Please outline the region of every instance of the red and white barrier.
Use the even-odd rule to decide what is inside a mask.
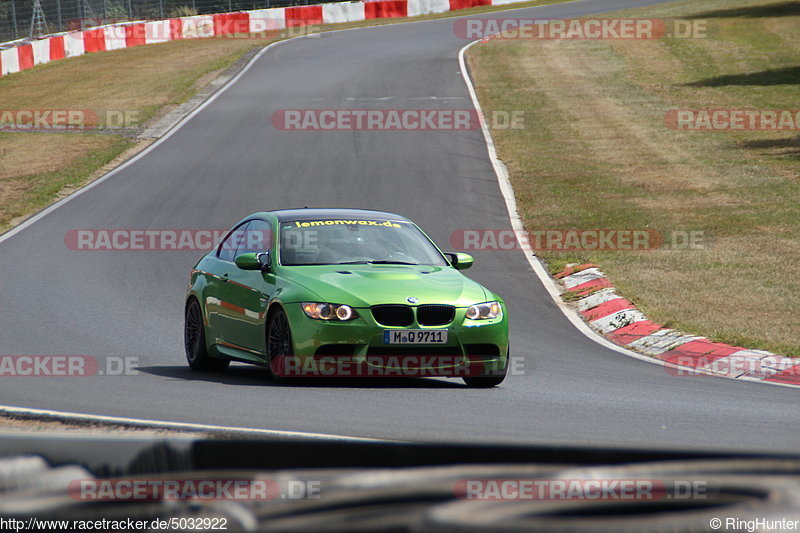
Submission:
[[[428,14],[441,13],[450,11],[450,4],[449,0],[408,0],[408,16],[416,16]],[[512,0],[516,2],[520,0]]]
[[[35,41],[31,44],[33,52],[33,60],[34,66],[45,63],[50,62],[50,47],[51,39],[43,39],[41,40]]]
[[[215,36],[214,15],[199,15],[197,16],[187,17],[181,18],[181,39],[206,38]]]
[[[285,8],[273,8],[271,9],[263,9],[248,12],[249,16],[249,29],[250,33],[260,33],[266,31],[282,30],[286,28],[285,17]]]
[[[0,74],[5,75],[21,71],[20,70],[19,63],[19,47],[12,48],[0,51]]]
[[[321,5],[308,5],[310,6],[289,7],[285,8],[285,22],[287,27],[293,27],[311,25],[317,25],[323,23],[323,10]]]
[[[73,32],[65,34],[62,38],[64,41],[65,57],[70,58],[79,56],[84,54],[85,50],[83,36],[83,32]],[[50,39],[54,39],[52,36]]]
[[[109,25],[49,36],[35,41],[6,43],[7,48],[0,50],[0,76],[16,73],[49,62],[96,52],[115,50],[182,39],[189,39],[280,30],[291,27],[332,23],[342,23],[383,18],[410,17],[434,13],[441,13],[479,6],[502,5],[525,0],[375,0],[367,1],[342,2],[319,5],[264,9],[242,12],[202,15],[155,21],[143,21]]]
[[[126,28],[130,25],[116,25],[112,26],[104,27],[105,33],[105,44],[106,50],[113,50],[127,48],[126,35]]]
[[[407,5],[407,0],[379,0],[364,3],[366,19],[389,18],[406,17],[408,12]]]
[[[336,3],[323,4],[323,21],[326,23],[342,23],[365,20],[365,2],[342,2]]]
[[[171,30],[171,20],[164,20],[162,21],[148,22],[144,24],[144,44],[153,44],[167,42],[170,40]]]

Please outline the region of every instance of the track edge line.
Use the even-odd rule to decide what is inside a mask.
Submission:
[[[194,423],[155,420],[90,414],[13,406],[0,405],[0,415],[19,415],[45,418],[49,420],[92,422],[124,425],[152,429],[170,429],[201,432],[222,433],[237,433],[253,435],[280,437],[294,437],[306,439],[325,440],[335,440],[369,442],[402,442],[393,440],[320,433],[284,430],[251,428],[234,426],[224,426]]]

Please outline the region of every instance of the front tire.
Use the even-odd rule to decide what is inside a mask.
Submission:
[[[186,306],[185,319],[184,340],[186,357],[189,365],[193,370],[204,371],[224,371],[229,365],[231,361],[223,359],[213,358],[207,352],[205,336],[205,326],[203,322],[200,305],[196,299],[192,298]]]
[[[287,377],[284,372],[286,367],[285,360],[285,356],[293,356],[293,347],[291,330],[288,318],[283,309],[278,309],[271,316],[267,329],[267,364],[269,372],[275,382],[283,382],[287,381]]]
[[[467,386],[471,388],[492,388],[498,385],[504,381],[505,375],[500,376],[496,376],[488,377],[484,376],[476,377],[466,377],[462,378]]]
[[[503,382],[507,374],[510,357],[510,349],[508,350],[504,368],[500,371],[494,371],[489,375],[465,377],[462,378],[467,386],[471,388],[491,388],[496,386]]]

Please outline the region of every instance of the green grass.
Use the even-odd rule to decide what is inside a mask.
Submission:
[[[65,188],[75,188],[82,184],[87,176],[108,164],[133,145],[133,141],[123,137],[114,136],[113,142],[108,146],[101,149],[94,150],[79,158],[73,163],[57,171],[40,173],[21,177],[29,183],[29,191],[21,205],[25,211],[38,210],[48,204],[53,197],[57,195]]]
[[[0,180],[0,230],[8,229],[13,222],[40,210],[67,193],[85,184],[87,180],[134,145],[133,141],[125,137],[114,135],[87,135],[80,149],[76,149],[73,139],[62,139],[73,134],[60,134],[40,133],[26,135],[37,144],[43,141],[38,136],[51,137],[45,141],[58,143],[58,151],[50,155],[57,157],[65,152],[72,152],[69,161],[55,165],[57,169],[18,175]],[[0,147],[9,136],[23,134],[0,134]]]

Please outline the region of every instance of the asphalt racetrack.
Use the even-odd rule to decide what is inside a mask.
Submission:
[[[135,358],[138,374],[115,376],[2,378],[0,404],[124,417],[416,441],[564,444],[698,450],[794,451],[798,438],[795,390],[711,377],[674,377],[661,367],[603,348],[576,330],[557,308],[519,250],[475,252],[476,264],[467,274],[504,296],[510,309],[512,355],[522,358],[524,371],[491,390],[467,389],[460,380],[354,381],[339,385],[329,382],[277,385],[264,378],[263,368],[234,364],[223,374],[194,373],[185,364],[182,334],[184,293],[190,269],[201,253],[172,251],[75,251],[64,245],[65,232],[75,229],[120,228],[150,229],[227,228],[250,212],[291,207],[356,207],[398,212],[413,219],[446,249],[453,230],[510,228],[509,218],[480,130],[453,132],[278,131],[269,120],[274,111],[284,109],[464,109],[472,107],[456,56],[467,42],[454,36],[452,18],[331,33],[273,46],[233,85],[148,154],[0,243],[0,355],[77,355]],[[483,16],[566,18],[650,3],[643,0],[593,0]]]

